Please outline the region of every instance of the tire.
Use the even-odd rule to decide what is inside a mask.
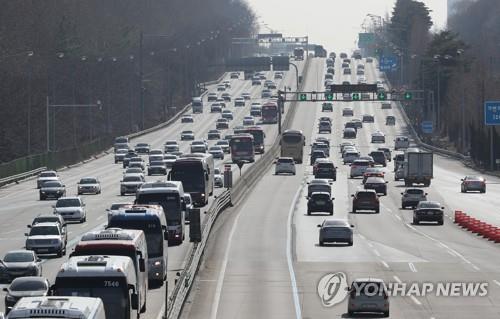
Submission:
[[[376,214],[379,214],[380,213],[380,209],[378,207],[375,211]]]
[[[444,224],[444,220],[442,218],[439,222],[438,220],[438,225],[443,225]]]
[[[350,241],[346,244],[349,246],[353,246],[353,241]]]
[[[348,316],[351,317],[354,315],[354,312],[349,310],[348,311]]]
[[[121,193],[120,191],[120,195],[123,196],[126,194],[122,192]]]
[[[324,242],[323,241],[319,241],[319,246],[324,246]]]
[[[357,213],[357,212],[356,208],[353,208],[352,211],[352,213],[355,213],[353,214]]]
[[[401,205],[401,207],[402,209],[406,209],[407,206],[405,205]]]
[[[40,201],[42,201],[46,199],[46,197],[42,196],[40,196]]]
[[[419,220],[414,218],[413,219],[413,224],[415,225],[419,225]]]
[[[311,213],[308,209],[307,211],[307,215],[310,216],[311,214]]]
[[[383,315],[385,317],[389,317],[390,312],[388,311],[386,312],[384,312]]]
[[[63,250],[60,250],[57,254],[56,256],[59,258],[61,258],[63,255]]]
[[[333,210],[329,212],[329,215],[333,215]]]

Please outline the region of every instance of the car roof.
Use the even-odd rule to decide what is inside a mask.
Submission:
[[[372,182],[372,183],[374,182],[385,183],[385,182],[384,178],[375,176],[371,176],[373,177],[368,177],[367,181],[366,182],[368,183]]]
[[[325,226],[350,226],[347,220],[343,219],[328,219],[330,220],[325,220],[323,224]]]
[[[326,192],[313,192],[312,191],[311,196],[317,195],[316,196],[320,195],[325,196],[330,196],[330,193]]]
[[[357,190],[356,193],[372,193],[376,194],[376,191],[372,189],[359,189],[361,190]]]
[[[328,179],[324,179],[317,178],[313,179],[309,182],[309,185],[330,185],[330,183]]]
[[[58,227],[61,225],[57,222],[41,222],[43,223],[38,223],[34,225],[32,225],[32,228],[39,227],[43,227],[54,226]]]

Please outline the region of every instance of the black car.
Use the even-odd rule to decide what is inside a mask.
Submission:
[[[310,165],[314,165],[316,159],[321,158],[326,158],[325,152],[320,150],[316,150],[312,152],[310,158]]]
[[[66,190],[65,185],[61,183],[63,182],[57,181],[47,181],[42,184],[42,185],[39,191],[39,199],[41,200],[45,200],[49,198],[57,199],[66,195]]]
[[[383,178],[379,177],[368,177],[368,178],[364,184],[364,189],[373,189],[378,194],[382,194],[387,195],[387,183]]]
[[[5,300],[5,313],[8,314],[10,310],[14,307],[18,300],[24,297],[30,297],[47,296],[49,291],[50,285],[49,281],[46,278],[34,276],[28,276],[26,277],[20,277],[13,280],[9,287],[2,288],[5,293],[6,291]]]
[[[149,163],[148,170],[148,176],[157,175],[165,175],[167,174],[167,170],[166,165],[164,161],[153,161]]]
[[[374,123],[374,116],[372,115],[365,114],[367,115],[363,115],[362,120],[362,122],[367,123]]]
[[[422,221],[433,222],[437,222],[439,226],[444,224],[444,209],[439,202],[429,201],[420,201],[417,206],[418,207],[414,210],[413,217],[413,224],[417,225]]]
[[[372,151],[372,152],[368,154],[373,158],[375,164],[381,165],[384,167],[388,166],[387,165],[387,158],[385,152],[381,150],[377,151]]]
[[[314,176],[315,178],[319,178],[332,179],[332,180],[336,181],[336,167],[333,162],[333,161],[326,159],[317,159],[315,164],[314,165],[313,170]]]
[[[148,154],[150,150],[150,145],[147,143],[138,143],[135,147],[135,152],[138,154]]]
[[[34,251],[26,250],[14,250],[8,252],[0,262],[0,283],[9,283],[16,278],[20,277],[33,276],[41,276],[42,272],[41,259],[39,259]]]
[[[322,212],[329,213],[329,215],[333,215],[333,202],[334,198],[331,198],[329,193],[325,192],[313,192],[309,197],[307,197],[308,201],[307,206],[307,215],[311,215],[311,213],[316,212]]]
[[[360,210],[372,210],[376,213],[380,213],[380,206],[379,199],[376,192],[373,190],[361,190],[356,192],[356,194],[351,195],[353,198],[352,207],[352,212],[355,213]]]
[[[181,119],[181,123],[193,123],[194,121],[193,117],[190,115],[183,115]]]
[[[219,130],[211,130],[209,131],[207,136],[208,140],[219,140],[221,138],[221,134]]]
[[[331,111],[333,112],[333,104],[330,102],[324,102],[322,105],[322,112]]]

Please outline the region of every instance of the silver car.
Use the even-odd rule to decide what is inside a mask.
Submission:
[[[39,259],[34,251],[26,250],[14,250],[6,253],[5,257],[0,262],[0,283],[9,283],[16,278],[20,277],[33,276],[42,276],[42,270],[41,259]]]
[[[352,178],[362,176],[365,172],[370,166],[370,162],[367,160],[360,159],[356,159],[351,163],[350,168],[350,177]]]
[[[352,163],[360,157],[360,153],[357,151],[348,151],[344,153],[343,158],[343,163],[345,164]]]
[[[57,181],[60,179],[55,171],[42,171],[38,177],[37,182],[37,188],[41,188],[42,184],[48,181]]]
[[[83,202],[80,197],[60,197],[56,203],[53,207],[54,209],[54,213],[62,216],[65,221],[77,221],[82,223],[86,221],[86,211],[85,206],[86,206]]]
[[[214,159],[219,159],[224,160],[224,152],[222,148],[220,146],[214,145],[209,148],[208,153],[212,155]]]
[[[217,187],[223,187],[223,176],[220,171],[220,169],[216,168],[214,170],[214,186]]]
[[[356,313],[382,313],[384,317],[389,317],[389,297],[386,285],[385,284],[382,279],[372,278],[358,278],[353,281],[349,290],[348,307],[348,316],[351,317]]]
[[[349,247],[353,245],[353,233],[352,229],[354,226],[349,224],[346,220],[340,219],[332,219],[330,220],[325,220],[322,224],[316,225],[319,229],[319,245],[323,247],[325,243],[336,243],[340,242],[347,243]]]
[[[39,198],[40,200],[44,200],[48,198],[53,198],[57,199],[66,195],[66,189],[64,184],[58,180],[53,180],[55,181],[48,181],[44,182],[39,191]]]
[[[97,178],[91,177],[81,178],[77,185],[77,191],[78,195],[79,195],[87,193],[96,194],[100,194],[101,192],[101,186],[100,182]]]
[[[123,160],[125,156],[128,152],[128,149],[119,149],[115,152],[114,157],[114,162],[115,164],[123,161]]]
[[[419,188],[409,188],[402,192],[401,193],[402,196],[401,201],[401,205],[402,209],[404,209],[408,207],[416,208],[419,202],[421,201],[425,201],[427,200],[427,196],[428,194],[423,190]]]
[[[131,193],[135,194],[136,192],[145,181],[144,176],[139,174],[131,174],[129,175],[125,175],[120,183],[120,192],[121,196],[125,195],[126,194]]]
[[[288,173],[294,175],[296,174],[295,162],[294,162],[293,158],[289,157],[281,157],[276,160],[275,165],[275,175],[278,175],[284,173]]]
[[[30,232],[25,234],[27,238],[25,243],[26,249],[35,251],[38,254],[56,254],[59,258],[66,254],[66,233],[63,233],[61,225],[57,222],[45,222],[36,224],[31,227]]]

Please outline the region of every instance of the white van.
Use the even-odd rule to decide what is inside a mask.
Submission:
[[[70,296],[66,297],[25,297],[19,300],[17,303],[9,313],[8,318],[39,318],[43,315],[43,318],[71,318],[94,319],[106,319],[105,311],[102,300],[99,298]]]
[[[203,113],[203,101],[201,97],[194,97],[193,96],[191,105],[192,107],[192,113]]]
[[[394,149],[396,150],[401,149],[405,149],[409,147],[410,145],[409,138],[405,136],[397,136],[395,140],[394,139],[395,144]]]

